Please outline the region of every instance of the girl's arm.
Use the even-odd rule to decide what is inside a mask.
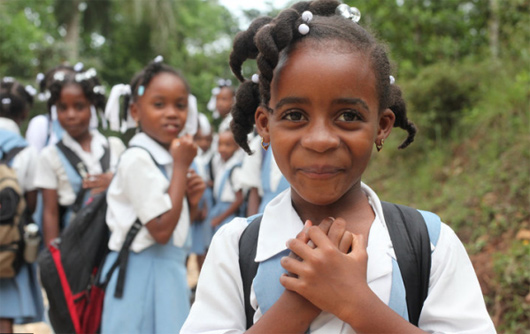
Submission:
[[[157,243],[165,244],[169,241],[174,230],[179,220],[182,208],[182,205],[186,190],[188,169],[196,154],[197,148],[192,139],[190,135],[175,139],[172,142],[169,150],[174,160],[172,176],[168,190],[168,194],[171,200],[172,206],[170,210],[153,219],[147,223],[145,225],[151,235]]]
[[[352,251],[346,254],[336,247],[326,235],[319,228],[311,227],[307,234],[316,246],[315,250],[306,244],[295,239],[289,242],[289,248],[299,256],[302,261],[286,257],[282,259],[282,266],[288,271],[297,275],[298,277],[282,276],[280,281],[286,289],[296,292],[307,299],[319,308],[333,314],[351,326],[357,333],[372,332],[415,333],[425,333],[401,317],[380,300],[378,296],[371,290],[366,281],[367,264],[368,256],[366,250],[366,243],[362,235],[353,235]]]
[[[34,191],[29,191],[25,193],[26,207],[29,212],[29,213],[33,214],[33,213],[35,210],[37,202],[37,197],[38,191],[36,190],[32,190]]]
[[[55,189],[42,189],[43,205],[43,225],[44,245],[49,246],[52,241],[59,236],[59,210],[57,190]]]
[[[231,215],[236,212],[236,210],[242,205],[244,198],[243,200],[243,195],[242,190],[240,190],[235,193],[235,198],[234,202],[232,202],[228,209],[221,214],[217,216],[212,219],[211,224],[214,228],[215,227],[219,225],[227,218]]]

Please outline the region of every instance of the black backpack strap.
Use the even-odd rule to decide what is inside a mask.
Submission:
[[[239,264],[243,285],[246,321],[246,328],[249,329],[253,324],[253,319],[255,311],[250,303],[250,296],[251,286],[258,269],[258,263],[254,261],[256,254],[257,242],[260,224],[263,217],[260,215],[253,220],[245,229],[242,233],[239,242]]]
[[[104,149],[104,153],[100,160],[100,164],[102,169],[102,173],[104,173],[108,171],[110,167],[110,145],[109,143],[109,147],[103,147]]]
[[[0,158],[0,162],[7,164],[19,153],[26,148],[26,146],[22,146],[20,147],[15,147],[8,151],[3,154],[1,160]]]
[[[128,257],[130,250],[131,245],[142,226],[142,225],[138,218],[134,223],[129,230],[127,234],[124,242],[118,254],[117,258],[107,273],[104,280],[100,285],[105,289],[114,271],[119,267],[118,277],[115,291],[114,296],[117,298],[121,298],[123,294],[125,279],[125,275],[128,263]],[[99,274],[95,281],[99,283]]]
[[[80,158],[69,148],[64,144],[61,139],[60,141],[56,143],[57,148],[60,150],[80,177],[83,179],[87,176],[82,174],[87,173],[87,168]],[[85,195],[88,189],[81,187],[76,194],[76,198],[74,202],[71,207],[73,212],[76,213],[81,209]]]
[[[417,326],[422,308],[428,292],[431,263],[431,251],[429,234],[424,220],[421,214],[415,209],[404,206],[386,202],[381,202],[386,223],[392,242],[405,287],[409,322]]]

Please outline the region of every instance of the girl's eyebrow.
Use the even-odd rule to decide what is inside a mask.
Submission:
[[[370,108],[368,106],[365,102],[365,101],[359,98],[341,98],[337,99],[334,99],[332,103],[336,105],[338,104],[342,105],[347,104],[359,104],[363,106],[364,108],[370,112]]]
[[[276,104],[276,105],[274,109],[277,109],[287,104],[307,104],[309,103],[309,99],[308,98],[290,97],[286,97],[282,99]]]

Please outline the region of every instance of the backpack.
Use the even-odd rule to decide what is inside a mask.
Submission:
[[[25,221],[28,217],[26,210],[26,204],[23,191],[19,184],[15,170],[11,167],[11,163],[16,155],[26,147],[15,147],[8,151],[2,154],[0,161],[0,278],[11,278],[15,277],[23,263],[24,237],[23,239]]]
[[[106,222],[107,203],[106,191],[91,198],[85,206],[79,210],[72,221],[61,233],[60,237],[40,253],[37,261],[40,268],[42,286],[46,292],[49,302],[49,318],[55,333],[98,333],[101,322],[101,318],[106,287],[114,271],[119,269],[118,280],[114,295],[117,299],[122,297],[125,281],[125,275],[130,247],[136,235],[142,226],[138,218],[128,232],[117,259],[103,280],[100,279],[102,267],[106,256],[109,251],[108,244],[110,232]]]
[[[409,322],[417,326],[422,308],[428,292],[431,263],[431,239],[426,220],[418,210],[405,206],[381,201],[385,219],[394,249],[406,292],[406,301],[409,318]],[[246,321],[247,330],[253,325],[253,318],[255,311],[250,304],[250,292],[252,283],[257,271],[259,263],[254,262],[256,254],[257,241],[262,215],[258,215],[245,229],[239,239],[239,265],[243,283]],[[439,217],[435,223],[439,230],[440,223]],[[433,236],[432,240],[435,245],[437,236]]]
[[[61,139],[56,145],[59,155],[67,174],[69,180],[74,190],[78,187],[78,189],[74,203],[68,206],[59,206],[59,214],[60,230],[62,230],[84,205],[87,199],[88,189],[83,188],[80,183],[88,174],[86,165],[82,161],[77,155],[77,154],[65,145]],[[104,147],[104,153],[100,160],[100,164],[103,172],[108,171],[110,164],[110,151],[109,147]]]

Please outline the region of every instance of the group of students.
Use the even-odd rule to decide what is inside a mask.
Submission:
[[[109,253],[103,265],[103,278],[116,258],[129,229],[137,219],[143,224],[131,246],[122,299],[105,294],[101,333],[306,333],[417,332],[458,333],[495,333],[495,329],[487,311],[475,272],[463,245],[448,225],[438,222],[434,238],[429,227],[432,264],[428,273],[428,292],[416,322],[412,324],[407,311],[407,297],[380,198],[361,179],[375,147],[379,152],[394,126],[409,132],[400,149],[413,142],[417,129],[407,117],[405,103],[393,76],[385,47],[357,23],[357,10],[334,0],[319,0],[297,3],[275,16],[256,18],[246,30],[236,35],[229,65],[240,83],[236,93],[226,81],[215,90],[216,109],[220,122],[216,134],[206,115],[197,112],[191,90],[183,76],[158,57],[133,77],[130,85],[120,85],[118,95],[126,95],[121,108],[115,95],[105,105],[105,95],[94,70],[61,66],[48,72],[41,81],[50,114],[31,122],[25,140],[18,129],[32,105],[32,93],[13,79],[3,78],[0,85],[0,138],[8,134],[27,147],[11,162],[25,191],[29,207],[40,216],[45,247],[55,241],[80,205],[93,195],[106,190],[108,207],[106,220],[110,230]],[[0,332],[7,332],[14,322],[41,321],[43,311],[35,265],[27,264],[14,279],[0,279]],[[262,220],[255,238],[257,273],[246,290],[242,277],[240,238],[259,216]],[[105,110],[105,118],[122,130],[127,123],[138,129],[126,147],[119,138],[102,136],[95,121]],[[201,271],[192,308],[186,277],[186,260],[191,252],[197,254]],[[256,58],[259,72],[248,79],[242,75],[242,64]],[[35,127],[39,134],[40,153],[31,145]],[[67,160],[71,152],[83,162],[74,166]],[[118,278],[114,272],[107,288],[113,290]]]

